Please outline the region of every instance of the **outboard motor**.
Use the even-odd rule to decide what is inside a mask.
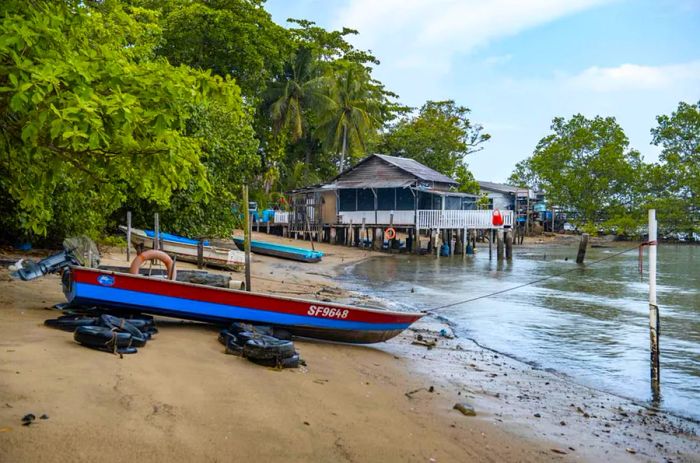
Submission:
[[[28,261],[21,261],[14,265],[16,269],[10,276],[26,281],[35,279],[51,273],[56,273],[69,266],[74,265],[80,265],[80,262],[73,256],[72,252],[67,249],[56,254],[43,259],[38,262]]]

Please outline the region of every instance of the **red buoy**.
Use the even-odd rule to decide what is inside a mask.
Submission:
[[[503,215],[499,212],[501,211],[497,209],[493,211],[492,222],[493,226],[502,226],[504,222]]]

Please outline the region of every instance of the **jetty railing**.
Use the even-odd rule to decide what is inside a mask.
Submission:
[[[274,217],[274,223],[279,224],[288,224],[289,220],[290,212],[276,211],[275,210]]]
[[[341,211],[338,215],[340,224],[346,224],[361,225],[363,221],[367,225],[387,225],[391,223],[393,213],[393,224],[398,226],[403,225],[416,225],[416,213],[418,220],[418,228],[425,229],[434,229],[438,228],[445,229],[489,229],[502,227],[492,225],[493,210],[420,210],[416,211]],[[513,226],[514,215],[512,211],[501,211],[505,226]]]
[[[503,228],[500,226],[495,226],[492,224],[493,210],[418,210],[418,228],[433,229],[439,228],[444,229],[482,229]],[[503,218],[504,226],[513,226],[513,211],[500,211]]]

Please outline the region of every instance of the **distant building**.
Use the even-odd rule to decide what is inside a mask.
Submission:
[[[546,205],[544,194],[527,188],[523,188],[507,184],[484,181],[478,181],[482,194],[486,194],[489,199],[489,205],[491,209],[509,210],[514,211],[516,218],[516,223],[526,225],[532,223],[544,221],[546,213]]]

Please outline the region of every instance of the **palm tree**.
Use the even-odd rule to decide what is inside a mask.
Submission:
[[[364,152],[366,138],[370,131],[381,126],[381,109],[375,90],[368,72],[365,68],[354,63],[340,62],[340,71],[337,76],[327,75],[325,79],[325,93],[321,107],[319,131],[326,147],[336,152],[340,151],[339,172],[343,170],[348,149],[358,145]]]
[[[304,135],[306,128],[304,113],[315,101],[315,97],[319,90],[321,82],[315,67],[311,51],[307,48],[302,47],[295,54],[292,60],[285,65],[284,77],[280,80],[272,83],[267,91],[264,103],[269,113],[274,133],[278,134],[284,130],[289,130],[290,141],[296,142]]]

